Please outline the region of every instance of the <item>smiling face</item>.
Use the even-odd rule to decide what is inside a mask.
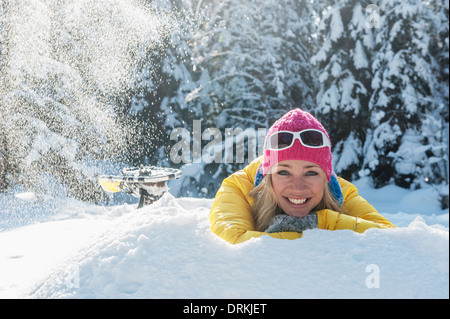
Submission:
[[[315,207],[319,204],[323,197],[324,189],[326,178],[325,174],[320,166],[312,162],[300,160],[287,160],[278,163],[273,169],[272,174],[272,186],[274,191],[280,208],[287,214],[296,217],[302,217],[308,214]]]

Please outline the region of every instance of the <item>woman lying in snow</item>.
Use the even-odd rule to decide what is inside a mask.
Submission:
[[[371,227],[384,228],[395,227],[361,196],[355,186],[334,174],[332,168],[331,143],[328,134],[321,124],[310,114],[299,109],[294,109],[284,115],[270,128],[265,140],[264,155],[252,162],[248,166],[225,179],[217,193],[209,215],[212,232],[229,242],[235,244],[266,234],[276,238],[296,239],[302,236],[304,230],[316,228],[331,230],[346,229],[362,232]]]

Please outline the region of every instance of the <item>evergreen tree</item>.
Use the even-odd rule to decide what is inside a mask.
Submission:
[[[201,45],[197,46],[197,54],[202,57],[202,66],[208,69],[211,80],[210,84],[219,84],[221,90],[216,93],[221,103],[215,111],[221,120],[221,126],[227,121],[241,127],[266,127],[288,109],[295,107],[312,108],[314,101],[314,82],[309,59],[312,49],[312,16],[308,1],[260,1],[256,0],[244,2],[232,0],[215,5],[205,32],[208,36],[206,41],[202,38]]]
[[[5,91],[6,83],[4,74],[6,74],[7,63],[6,59],[7,51],[6,43],[7,39],[6,18],[6,2],[2,2],[0,5],[0,74],[2,75],[0,78],[0,93]],[[6,128],[3,123],[0,123],[0,193],[6,191],[9,185],[7,178],[8,167],[7,150],[7,145]],[[6,116],[3,109],[2,104],[0,104],[0,118],[4,119]]]
[[[2,1],[2,12],[2,34],[1,68],[2,74],[0,105],[3,123],[2,132],[2,160],[6,157],[7,167],[6,176],[11,183],[42,193],[51,193],[55,189],[49,189],[49,180],[65,186],[69,194],[82,199],[98,201],[106,198],[95,178],[98,173],[93,170],[93,161],[122,156],[125,129],[118,120],[117,111],[121,106],[122,97],[132,85],[136,65],[151,44],[158,40],[149,34],[158,34],[157,20],[150,21],[150,11],[119,0],[110,1],[106,7],[103,1],[82,1],[74,2],[40,0],[36,1]]]
[[[437,141],[440,146],[434,152],[440,159],[436,163],[432,163],[434,170],[432,173],[442,176],[442,182],[439,186],[439,193],[441,197],[441,205],[444,210],[449,207],[449,117],[449,24],[449,0],[442,1],[430,1],[429,5],[434,14],[431,18],[430,25],[431,29],[429,49],[431,55],[434,59],[433,68],[433,73],[436,77],[438,87],[434,88],[433,97],[433,101],[435,108],[433,117],[440,119],[441,125],[437,126]],[[439,182],[440,178],[435,180]]]
[[[436,103],[436,96],[439,92],[440,85],[434,72],[437,62],[430,52],[431,41],[433,21],[436,15],[427,3],[420,1],[380,1],[380,27],[376,33],[376,44],[373,65],[374,78],[372,82],[373,93],[369,105],[371,113],[371,139],[366,142],[366,167],[370,170],[375,186],[382,186],[392,182],[403,187],[419,187],[425,182],[437,184],[441,183],[444,177],[442,170],[441,151],[446,148],[443,137],[442,103]]]
[[[315,88],[312,68],[308,62],[313,48],[313,15],[307,1],[262,1],[256,0],[247,2],[233,1],[162,1],[176,13],[179,24],[165,52],[157,58],[159,67],[152,76],[150,72],[145,72],[144,81],[149,89],[144,89],[140,94],[133,97],[131,110],[143,119],[150,134],[143,142],[146,150],[152,149],[146,160],[153,164],[180,166],[184,173],[179,182],[179,195],[202,196],[213,196],[219,186],[217,182],[244,165],[247,160],[255,158],[262,145],[255,151],[256,138],[254,133],[259,128],[266,128],[287,110],[294,107],[311,108],[314,103]],[[152,142],[154,147],[147,147]]]
[[[201,158],[201,146],[193,139],[201,134],[197,124],[204,125],[210,109],[215,104],[208,94],[196,95],[202,83],[207,82],[207,70],[202,70],[196,66],[195,57],[192,52],[192,42],[198,35],[199,28],[205,19],[208,6],[206,1],[182,0],[178,1],[160,1],[157,7],[169,11],[174,23],[171,36],[167,38],[164,46],[148,60],[146,65],[139,77],[139,92],[133,96],[131,103],[130,114],[138,119],[141,129],[138,135],[142,138],[138,145],[139,149],[130,150],[134,155],[135,162],[163,166],[181,167],[184,175],[177,181],[180,185],[176,195],[185,196],[199,196],[204,185],[212,180],[205,180],[202,166],[197,163]],[[191,175],[187,169],[188,165],[192,172],[192,167],[196,167],[197,171]],[[178,148],[179,143],[185,143],[183,149]],[[173,193],[177,191],[172,187]]]
[[[222,133],[222,148],[206,139],[209,147],[202,153],[216,158],[218,152],[222,157],[222,163],[205,163],[202,173],[207,177],[202,186],[209,191],[208,195],[213,195],[218,187],[216,180],[225,178],[261,153],[262,141],[265,134],[258,134],[258,129],[264,130],[289,109],[296,107],[301,107],[308,110],[314,105],[315,83],[309,59],[313,48],[313,15],[307,1],[263,1],[255,0],[246,2],[230,0],[231,1],[214,1],[208,12],[208,18],[194,39],[193,48],[197,68],[201,74],[197,82],[197,88],[188,96],[190,101],[204,106],[202,126],[214,128],[215,135]]]
[[[371,54],[373,50],[373,38],[372,29],[366,26],[365,4],[359,1],[349,0],[341,0],[326,9],[321,17],[319,27],[319,37],[320,45],[316,54],[312,57],[311,62],[318,67],[318,78],[320,82],[320,90],[317,96],[317,103],[314,113],[324,124],[329,130],[333,145],[334,170],[345,178],[352,179],[357,178],[364,156],[362,147],[366,138],[366,130],[369,126],[368,106],[371,90],[370,86],[371,72]]]

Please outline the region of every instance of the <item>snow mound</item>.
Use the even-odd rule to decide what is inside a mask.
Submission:
[[[422,217],[415,218],[408,226],[387,230],[372,229],[360,234],[350,231],[336,231],[312,230],[305,232],[302,239],[292,241],[275,239],[267,236],[251,240],[240,245],[230,245],[209,231],[208,213],[213,200],[207,199],[178,198],[166,193],[158,202],[139,210],[128,205],[113,207],[109,212],[88,220],[82,219],[72,228],[82,227],[84,245],[74,243],[73,232],[62,234],[61,221],[47,222],[48,233],[52,233],[51,228],[59,229],[61,233],[55,233],[57,241],[39,249],[50,251],[55,255],[64,256],[61,252],[66,251],[66,258],[50,271],[46,277],[42,276],[26,289],[21,291],[23,297],[42,298],[449,298],[449,245],[448,228],[441,225],[428,226]],[[44,244],[43,239],[37,237],[35,245]],[[25,227],[27,233],[37,225]],[[4,242],[4,234],[0,234],[0,242]]]

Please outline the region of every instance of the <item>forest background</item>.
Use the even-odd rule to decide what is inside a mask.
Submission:
[[[0,10],[0,193],[16,187],[34,191],[41,196],[56,190],[49,183],[61,185],[60,191],[86,201],[104,202],[108,199],[95,178],[122,165],[154,165],[180,168],[184,173],[175,190],[176,196],[213,197],[225,177],[242,168],[262,151],[261,137],[274,121],[290,109],[299,107],[314,114],[329,131],[333,148],[333,166],[336,173],[349,180],[368,177],[375,188],[391,184],[412,189],[434,186],[440,194],[442,208],[448,208],[449,80],[449,1],[395,0],[365,1],[343,0],[330,1],[274,0],[190,0],[126,1],[2,0]]]

